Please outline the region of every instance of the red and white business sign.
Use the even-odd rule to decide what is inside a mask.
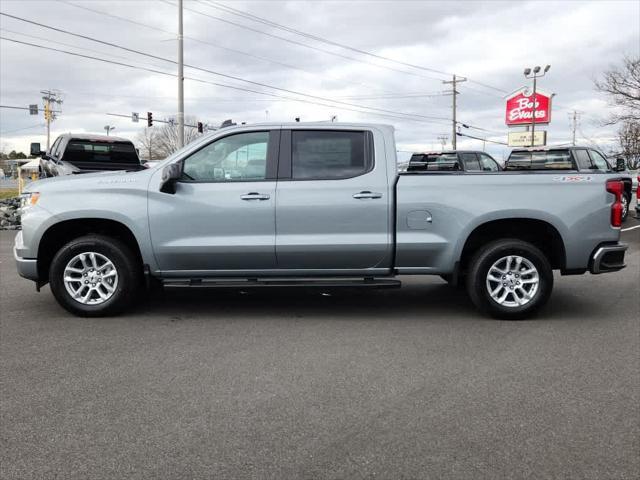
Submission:
[[[506,112],[505,123],[508,125],[528,125],[533,123],[534,107],[534,100],[531,89],[526,86],[516,91],[506,98]],[[537,89],[535,97],[535,124],[548,124],[551,120],[551,95]]]

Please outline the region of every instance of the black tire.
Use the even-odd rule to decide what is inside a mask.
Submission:
[[[467,279],[467,291],[474,305],[483,312],[495,318],[510,320],[524,319],[530,317],[548,301],[553,287],[553,274],[551,266],[545,255],[535,246],[527,242],[516,239],[506,239],[492,242],[481,248],[474,256],[470,263]],[[532,297],[524,305],[506,306],[493,299],[490,294],[487,277],[490,268],[501,259],[509,256],[518,256],[524,258],[534,266],[538,274],[538,286]],[[509,294],[508,298],[515,302],[514,294]],[[501,293],[507,291],[506,287]]]
[[[623,194],[621,200],[623,204],[623,209],[622,222],[626,221],[627,218],[629,213],[630,205],[631,201],[630,197],[625,194]]]
[[[142,272],[140,263],[129,247],[120,241],[116,239],[101,235],[92,234],[72,240],[61,248],[55,255],[51,263],[49,271],[49,282],[52,293],[61,306],[75,315],[87,317],[96,317],[116,315],[128,307],[136,297],[141,283]],[[70,261],[80,253],[93,252],[100,254],[109,259],[114,266],[117,273],[118,281],[113,295],[102,303],[94,305],[82,303],[73,298],[65,286],[64,277],[65,268]]]

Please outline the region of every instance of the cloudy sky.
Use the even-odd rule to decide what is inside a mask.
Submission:
[[[551,124],[547,127],[550,144],[570,141],[570,112],[579,111],[578,141],[607,148],[614,140],[616,130],[601,125],[610,108],[605,97],[594,91],[593,82],[604,70],[620,64],[624,55],[640,55],[640,1],[491,2],[377,1],[237,1],[185,0],[184,31],[185,79],[185,113],[213,126],[228,118],[238,122],[290,121],[299,116],[304,121],[324,121],[336,115],[339,121],[363,121],[395,124],[399,149],[408,151],[438,148],[440,135],[451,137],[451,96],[445,93],[451,87],[442,83],[454,73],[469,79],[459,87],[458,120],[480,129],[466,129],[465,134],[505,142],[508,128],[504,125],[504,95],[527,83],[522,73],[525,67],[550,64],[552,69],[539,83],[541,89],[555,94]],[[102,132],[106,123],[116,127],[115,134],[134,139],[146,124],[106,115],[153,111],[156,120],[176,114],[177,105],[176,57],[177,5],[175,0],[137,1],[70,0],[66,1],[0,0],[0,31],[0,104],[25,107],[33,103],[42,104],[40,89],[59,89],[64,100],[59,117],[52,125],[52,138],[63,132]],[[30,141],[45,142],[43,116],[29,116],[28,111],[0,108],[0,147],[7,152],[13,149],[27,151]],[[33,44],[129,65],[135,68],[38,48]],[[23,21],[26,20],[123,47],[118,48]],[[479,140],[459,140],[458,148],[480,149],[484,145]],[[488,142],[486,149],[501,158],[505,148]]]

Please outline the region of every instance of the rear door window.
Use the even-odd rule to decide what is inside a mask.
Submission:
[[[366,138],[366,132],[361,131],[307,130],[291,130],[291,147],[292,179],[297,180],[307,180],[340,179],[349,178],[361,175],[373,169],[373,159],[372,150]]]
[[[493,158],[486,154],[480,152],[479,157],[482,171],[490,171],[492,172],[501,170],[497,163]]]
[[[574,150],[574,154],[578,168],[578,169],[583,170],[590,170],[594,168],[592,165],[591,159],[586,149],[577,149],[579,150]]]
[[[598,152],[594,150],[589,150],[593,164],[593,168],[600,171],[605,172],[612,170],[606,159]]]
[[[477,157],[476,153],[461,153],[460,156],[462,161],[464,165],[464,170],[471,172],[477,172],[481,171],[480,164]]]

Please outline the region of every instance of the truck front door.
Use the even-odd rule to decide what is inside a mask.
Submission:
[[[277,152],[279,135],[278,129],[235,133],[212,141],[184,159],[183,176],[177,184],[175,194],[163,193],[154,187],[162,173],[158,171],[152,180],[149,191],[149,226],[154,253],[160,269],[164,273],[177,275],[211,274],[232,274],[236,272],[261,271],[275,268],[275,197]]]

